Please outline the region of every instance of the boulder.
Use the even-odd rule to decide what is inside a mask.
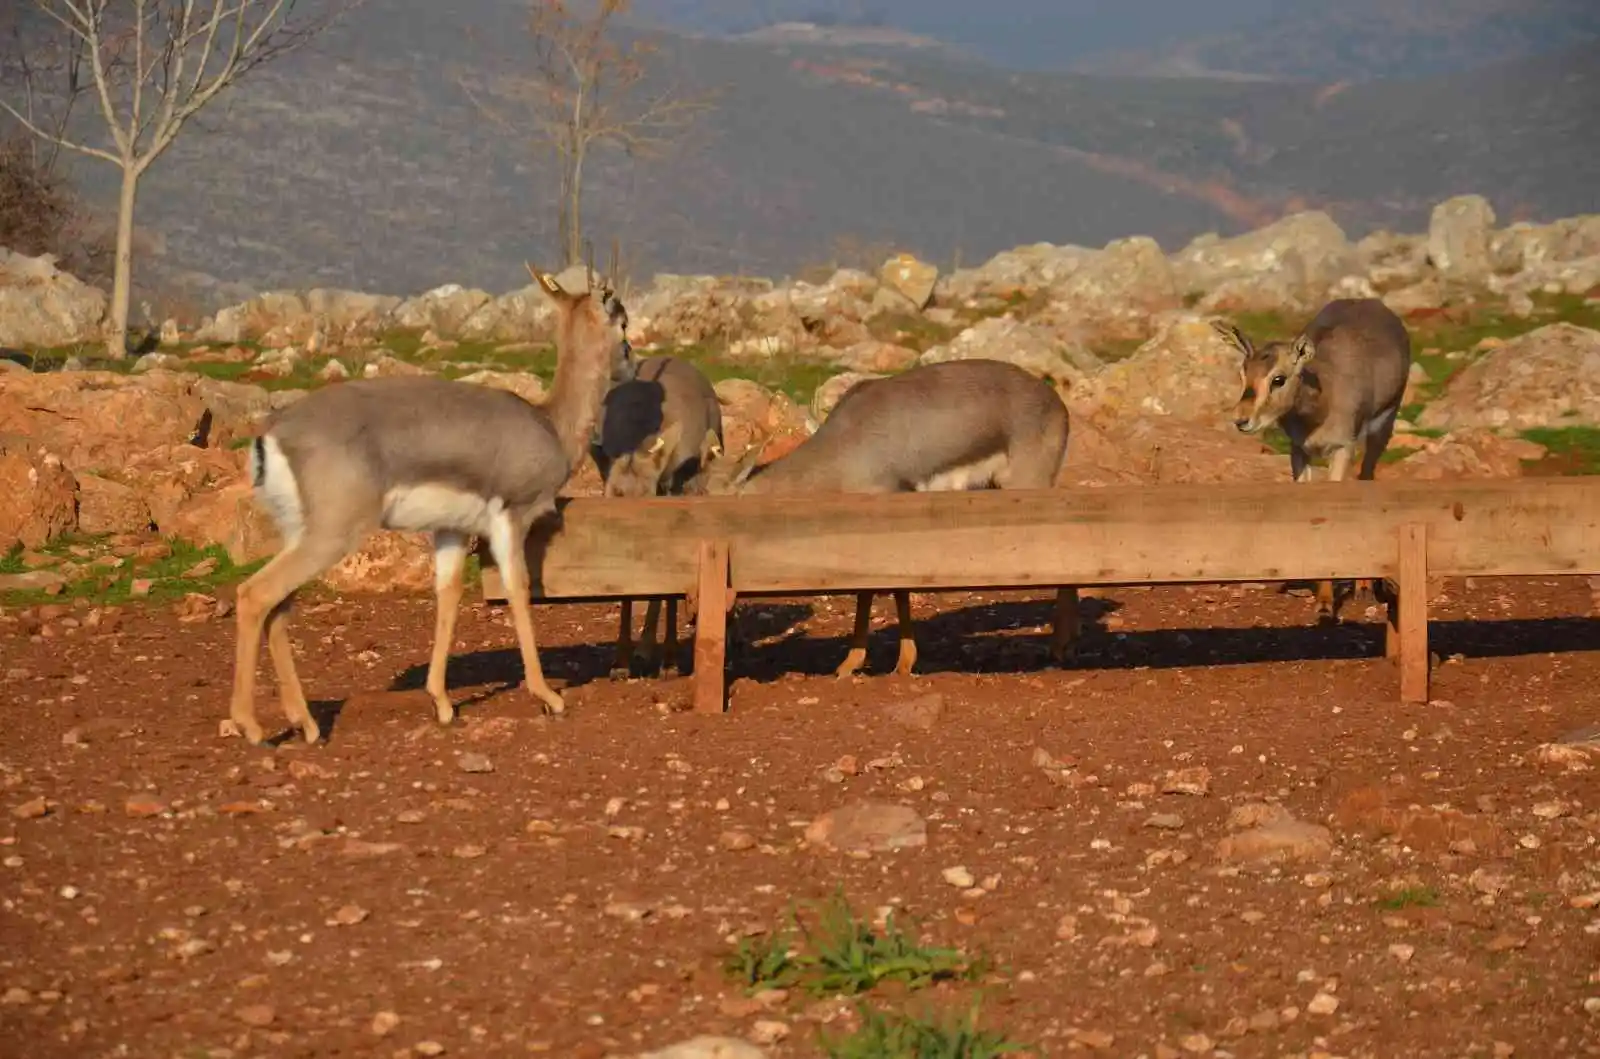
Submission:
[[[0,438],[0,555],[16,547],[37,548],[78,529],[78,482],[58,456],[31,443],[28,438]]]
[[[1226,240],[1213,234],[1199,237],[1173,256],[1173,274],[1183,293],[1203,295],[1199,305],[1206,310],[1267,311],[1276,310],[1315,311],[1326,299],[1330,286],[1361,269],[1361,258],[1340,226],[1323,211],[1307,211],[1286,216],[1264,227]]]
[[[86,472],[78,475],[79,495],[78,524],[81,532],[91,535],[130,533],[141,533],[154,528],[148,505],[137,489],[116,479]]]
[[[1496,271],[1511,273],[1551,262],[1571,261],[1600,255],[1600,213],[1560,219],[1544,225],[1519,222],[1490,235],[1490,255]]]
[[[1207,318],[1194,314],[1186,314],[1173,318],[1162,330],[1128,357],[1105,368],[1072,396],[1074,403],[1104,408],[1123,414],[1151,414],[1219,424],[1227,423],[1240,392],[1240,353],[1213,330]]]
[[[1040,243],[1001,252],[979,267],[955,270],[936,283],[936,298],[943,304],[962,305],[983,297],[1002,297],[1014,294],[1029,295],[1058,286],[1096,255],[1097,251],[1073,245],[1059,246],[1047,243]]]
[[[56,268],[54,256],[28,257],[0,247],[0,347],[41,348],[96,341],[107,304],[105,293]]]
[[[1491,252],[1491,237],[1496,220],[1494,210],[1487,200],[1479,195],[1460,195],[1441,202],[1434,207],[1430,219],[1427,244],[1427,259],[1441,275],[1452,281],[1476,284],[1484,283],[1493,271]]]
[[[458,381],[491,387],[516,393],[531,403],[542,405],[546,399],[547,395],[542,379],[538,376],[530,373],[506,372],[491,370],[481,370],[461,377]]]
[[[1149,335],[1148,320],[1152,314],[1181,306],[1181,295],[1173,269],[1157,243],[1146,235],[1112,241],[1051,289],[1051,304],[1033,321],[1043,326],[1078,330],[1086,327],[1107,338],[1141,338]]]
[[[1453,430],[1465,427],[1509,429],[1600,424],[1600,332],[1563,322],[1547,325],[1513,339],[1479,357],[1450,380],[1443,394],[1424,409],[1417,423],[1423,428]]]
[[[835,365],[853,372],[876,373],[890,373],[904,370],[916,362],[920,355],[917,351],[901,345],[871,339],[855,344],[847,348],[833,360]]]
[[[550,342],[554,340],[555,308],[549,297],[537,286],[530,286],[506,293],[484,304],[465,320],[460,329],[461,338],[509,342]]]
[[[460,334],[466,321],[494,299],[483,290],[465,288],[458,284],[446,284],[406,300],[397,306],[389,316],[393,326],[417,330],[431,330],[441,335],[452,336]]]
[[[787,438],[802,439],[809,434],[806,414],[786,394],[770,390],[748,379],[732,378],[719,381],[714,386],[722,412],[724,429],[724,450],[731,454],[742,453],[753,444],[765,445]]]
[[[837,404],[850,390],[863,381],[885,377],[879,374],[856,372],[846,372],[832,377],[817,388],[810,404],[810,412],[817,421],[825,420]]]
[[[966,359],[994,359],[1017,365],[1035,375],[1074,386],[1081,385],[1103,365],[1085,347],[1061,341],[1047,328],[1005,316],[984,319],[959,334],[947,344],[930,348],[919,357],[919,363],[929,364]]]
[[[884,287],[901,295],[909,307],[919,312],[926,308],[932,299],[939,276],[938,268],[907,253],[902,253],[886,261],[881,268],[879,278]]]
[[[1541,459],[1547,451],[1543,446],[1520,438],[1500,436],[1487,429],[1474,427],[1453,432],[1441,438],[1427,440],[1411,455],[1381,472],[1384,477],[1417,480],[1441,480],[1520,477],[1523,472],[1523,462]]]

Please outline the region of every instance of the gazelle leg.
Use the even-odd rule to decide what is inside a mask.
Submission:
[[[1055,663],[1061,664],[1074,652],[1081,633],[1081,619],[1077,587],[1060,587],[1057,592],[1051,651]]]
[[[658,671],[660,667],[657,639],[660,620],[661,602],[660,598],[650,598],[647,603],[643,626],[641,633],[639,652],[642,672],[647,673]]]
[[[1337,603],[1333,581],[1320,581],[1317,587],[1317,612],[1318,620],[1334,621],[1337,611]],[[1329,459],[1329,480],[1335,482],[1342,482],[1348,470],[1351,457],[1351,447],[1340,447],[1333,451]]]
[[[845,659],[836,670],[836,676],[841,677],[851,676],[862,667],[866,658],[874,593],[870,592],[857,593],[856,612],[849,650]]]
[[[564,699],[547,684],[540,664],[531,616],[530,594],[531,590],[524,549],[531,520],[515,519],[507,512],[497,518],[491,534],[491,548],[496,562],[502,571],[525,670],[525,685],[533,696],[541,701],[545,712],[558,715],[565,713]]]
[[[1398,412],[1396,407],[1374,419],[1368,426],[1365,437],[1359,480],[1374,480],[1376,468],[1392,437]],[[1376,599],[1373,579],[1358,579],[1355,588],[1356,592],[1368,598]]]
[[[263,633],[269,620],[300,586],[330,567],[350,550],[351,541],[342,537],[319,543],[314,536],[302,535],[242,584],[236,593],[236,659],[229,718],[245,738],[258,746],[265,739],[254,708],[255,679]],[[283,623],[287,615],[287,608],[276,619],[278,648],[270,647],[281,683],[286,673],[298,693],[299,684]],[[286,711],[293,707],[292,701],[286,700]],[[302,719],[291,714],[290,721]]]
[[[437,606],[434,639],[426,681],[426,689],[434,702],[439,723],[448,725],[455,720],[455,710],[448,694],[446,675],[449,655],[453,644],[460,603],[464,593],[464,575],[467,552],[465,535],[451,531],[439,531],[434,534],[436,602]]]
[[[669,667],[672,671],[677,672],[679,663],[679,648],[677,622],[678,616],[678,600],[674,597],[669,597],[666,601],[666,617],[665,652],[663,660],[663,671]]]
[[[287,624],[294,598],[292,593],[268,613],[266,621],[266,633],[269,652],[279,690],[280,705],[291,726],[299,727],[307,744],[319,742],[321,730],[310,713],[304,692],[293,663],[292,646],[288,637]]]
[[[632,630],[632,599],[623,599],[620,605],[619,630],[615,654],[610,673],[614,678],[629,675],[633,653]]]
[[[903,676],[910,676],[916,663],[918,654],[910,603],[910,592],[901,590],[894,593],[897,616],[899,643],[896,673]]]

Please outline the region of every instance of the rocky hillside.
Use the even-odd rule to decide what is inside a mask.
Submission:
[[[1323,208],[1351,233],[1424,226],[1432,202],[1470,189],[1485,194],[1506,218],[1546,219],[1599,209],[1600,156],[1589,130],[1600,83],[1595,48],[1443,77],[1347,86],[1306,79],[1290,84],[1018,72],[927,50],[875,51],[786,43],[666,36],[658,76],[692,94],[715,92],[718,104],[680,151],[633,165],[606,153],[592,159],[589,226],[600,246],[619,236],[636,269],[778,276],[836,264],[870,268],[892,247],[947,265],[973,262],[1033,239],[1092,245],[1144,232],[1170,251],[1203,232],[1236,234],[1300,209]],[[178,141],[142,184],[140,222],[152,239],[138,276],[153,298],[179,294],[209,310],[265,287],[308,284],[413,293],[451,280],[491,288],[515,282],[525,257],[547,257],[555,244],[554,179],[535,138],[506,135],[474,110],[460,79],[511,106],[507,78],[527,72],[521,6],[494,0],[387,0],[366,6],[313,49],[261,70],[259,79]],[[100,202],[115,201],[112,167],[86,161],[76,168]]]
[[[1235,238],[1205,237],[1168,256],[1148,236],[1117,240],[1099,249],[1041,243],[1012,248],[975,267],[946,272],[906,254],[889,258],[875,273],[842,269],[814,283],[663,274],[625,293],[639,351],[670,351],[699,363],[717,383],[732,456],[761,445],[769,458],[800,442],[854,382],[921,364],[972,356],[1009,360],[1055,383],[1075,416],[1063,485],[1286,479],[1281,440],[1244,438],[1228,422],[1238,385],[1237,359],[1209,323],[1228,318],[1257,338],[1289,336],[1330,296],[1379,296],[1408,319],[1416,353],[1410,393],[1385,474],[1428,478],[1591,470],[1600,438],[1600,215],[1502,227],[1480,197],[1438,203],[1426,234],[1377,233],[1353,242],[1327,214],[1303,213]],[[542,399],[553,368],[547,301],[532,287],[497,293],[451,284],[411,298],[321,288],[266,292],[190,325],[168,321],[157,348],[130,362],[98,362],[92,325],[104,298],[41,261],[0,257],[0,344],[16,347],[0,365],[0,555],[9,551],[0,590],[131,593],[232,573],[273,550],[272,532],[249,501],[241,448],[263,413],[344,378],[431,372]],[[386,533],[328,576],[341,589],[427,585],[429,554],[419,539]],[[569,487],[578,494],[597,490],[594,468],[586,466]],[[84,541],[113,541],[107,553]]]

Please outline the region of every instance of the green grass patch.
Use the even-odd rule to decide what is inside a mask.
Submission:
[[[929,1014],[920,1015],[886,1012],[863,1004],[857,1005],[861,1026],[848,1035],[831,1036],[821,1033],[819,1043],[828,1059],[988,1059],[1020,1053],[1028,1049],[995,1030],[982,1028],[979,1023],[979,1005],[975,1002],[967,1012],[958,1016]]]
[[[1430,886],[1415,886],[1402,889],[1387,897],[1378,899],[1374,902],[1377,907],[1386,911],[1399,911],[1411,908],[1430,908],[1437,907],[1443,902],[1438,890]]]
[[[1546,448],[1548,454],[1541,460],[1525,461],[1525,466],[1550,465],[1558,474],[1575,475],[1600,474],[1600,428],[1585,426],[1532,428],[1521,432],[1521,436]]]
[[[145,600],[159,602],[178,599],[191,592],[214,593],[221,587],[239,582],[265,564],[265,560],[236,565],[221,545],[200,546],[175,538],[164,541],[168,553],[153,558],[124,557],[122,566],[96,565],[96,560],[113,554],[102,539],[76,537],[59,540],[33,554],[49,561],[31,564],[34,569],[58,569],[68,581],[55,596],[41,590],[0,592],[0,603],[14,607],[82,600],[97,605],[116,605]],[[30,567],[19,548],[0,559],[0,574],[20,574]],[[147,594],[136,596],[133,589],[135,581],[150,581]]]
[[[724,971],[750,993],[773,988],[801,988],[816,995],[861,994],[884,982],[896,982],[916,990],[942,981],[970,980],[987,971],[987,959],[970,957],[959,950],[925,946],[900,928],[891,912],[881,932],[855,914],[841,893],[825,902],[811,904],[813,923],[809,925],[791,910],[790,924],[771,934],[743,940],[725,960]]]

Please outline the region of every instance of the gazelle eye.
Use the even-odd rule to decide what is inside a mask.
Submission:
[[[1273,390],[1281,387],[1287,382],[1286,376],[1280,374],[1272,377],[1270,381],[1270,385]]]

